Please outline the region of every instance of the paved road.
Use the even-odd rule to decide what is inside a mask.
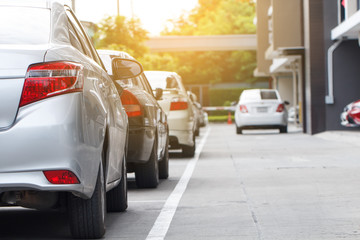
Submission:
[[[171,178],[160,183],[158,189],[139,189],[135,187],[133,176],[129,175],[129,209],[124,213],[108,214],[106,239],[137,240],[165,239],[170,240],[223,240],[279,240],[360,239],[360,152],[357,134],[352,133],[351,138],[347,138],[348,134],[321,134],[317,136],[305,135],[291,128],[289,134],[280,134],[276,131],[245,131],[243,135],[236,135],[234,125],[212,124],[202,131],[197,143],[199,148],[204,147],[193,159],[183,158],[177,153],[171,153],[170,172]],[[70,238],[65,215],[57,212],[41,212],[30,210],[5,208],[0,211],[0,238],[23,239],[65,239]]]

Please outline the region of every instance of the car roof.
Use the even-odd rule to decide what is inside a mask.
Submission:
[[[62,5],[62,6],[67,3],[71,4],[69,0],[25,0],[0,0],[0,6],[20,6],[25,7],[44,8],[50,9],[54,8],[54,5]]]
[[[145,75],[148,75],[146,74],[150,75],[161,76],[165,77],[171,75],[179,76],[176,72],[166,71],[144,71]]]
[[[246,89],[248,90],[244,90],[239,97],[239,101],[249,101],[260,100],[261,92],[273,92],[276,94],[277,98],[277,100],[281,100],[281,98],[277,90],[275,89]],[[257,99],[258,98],[260,99]]]

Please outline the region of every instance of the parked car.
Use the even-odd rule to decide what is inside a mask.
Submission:
[[[123,108],[119,94],[112,80],[105,70],[97,53],[79,22],[70,8],[58,2],[49,0],[29,1],[0,1],[1,34],[0,43],[0,112],[0,164],[0,205],[14,205],[37,209],[67,208],[72,236],[76,238],[101,238],[105,232],[106,205],[109,211],[124,211],[127,207],[127,195],[125,154],[128,126],[128,118]],[[128,74],[134,76],[140,73],[135,62],[118,62],[114,60],[116,66],[123,64],[132,65],[138,72],[133,71]]]
[[[195,94],[190,91],[187,91],[190,101],[191,109],[192,107],[195,121],[195,136],[199,136],[200,134],[200,122],[201,114],[200,110],[196,104],[196,102],[197,98]]]
[[[280,96],[277,90],[265,89],[253,89],[251,90],[244,90],[241,95],[235,109],[235,120],[236,130],[237,134],[241,134],[243,129],[264,129],[278,128],[280,131],[280,133],[287,133],[287,111],[285,105],[289,103],[286,101],[282,101]]]
[[[169,174],[168,165],[169,160],[168,149],[168,133],[167,116],[155,98],[152,89],[143,73],[134,78],[119,80],[112,73],[111,59],[118,57],[126,59],[136,60],[128,54],[124,52],[108,50],[98,50],[99,53],[110,75],[112,75],[114,81],[124,89],[121,98],[129,119],[129,142],[126,161],[128,172],[135,172],[136,183],[138,187],[153,188],[157,186],[160,179],[167,179]],[[162,93],[156,97],[159,99]]]
[[[200,127],[204,127],[206,124],[204,115],[204,111],[201,105],[198,101],[197,97],[193,92],[189,91],[188,92],[189,96],[193,104],[196,114],[196,120],[197,118],[196,125],[196,136],[198,136],[199,135]]]
[[[344,111],[342,112],[340,117],[342,125],[348,127],[356,127],[360,126],[360,100],[357,100],[345,106]]]
[[[177,73],[164,71],[144,71],[145,74],[154,92],[162,91],[163,95],[158,101],[161,106],[167,115],[169,128],[169,141],[171,149],[182,149],[182,153],[184,157],[194,157],[196,147],[195,138],[195,120],[194,110],[191,104],[191,101],[186,91],[181,78]]]

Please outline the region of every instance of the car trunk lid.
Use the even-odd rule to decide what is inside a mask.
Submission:
[[[22,91],[26,73],[27,69],[30,64],[35,63],[42,62],[47,49],[30,49],[26,47],[20,48],[19,46],[15,48],[9,47],[10,46],[4,47],[4,46],[0,48],[0,56],[1,54],[0,63],[0,102],[3,104],[0,104],[0,128],[8,128],[12,125],[15,120],[17,114]]]
[[[250,113],[259,114],[273,113],[276,112],[279,102],[278,100],[261,100],[263,101],[256,102],[246,103],[247,108]]]

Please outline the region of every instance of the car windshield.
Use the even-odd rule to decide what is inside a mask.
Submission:
[[[276,100],[278,99],[277,95],[275,91],[261,91],[260,93],[262,101],[263,100]]]
[[[117,83],[120,83],[121,86],[129,88],[134,88],[134,87],[142,89],[144,88],[139,77],[134,77],[136,78],[132,78],[126,79],[116,80]]]
[[[45,44],[49,42],[50,30],[50,9],[37,8],[15,7],[2,6],[0,9],[0,44],[15,44],[17,45],[22,44],[26,45],[30,44]]]
[[[167,75],[159,74],[153,74],[145,73],[146,76],[153,90],[154,89],[158,88],[165,89],[170,89],[174,88],[176,89],[180,89],[180,87],[175,77]]]

